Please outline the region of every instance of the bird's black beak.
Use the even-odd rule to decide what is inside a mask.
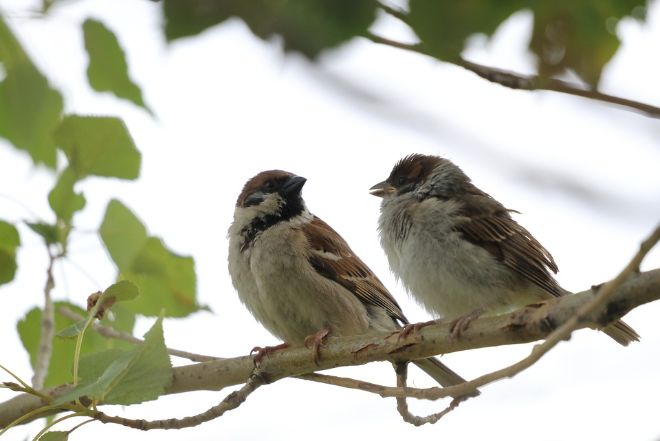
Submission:
[[[300,193],[306,181],[306,178],[298,176],[292,176],[282,185],[281,190],[282,194],[286,197],[290,197],[296,195]]]

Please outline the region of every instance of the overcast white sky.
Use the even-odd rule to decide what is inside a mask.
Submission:
[[[173,249],[196,258],[199,300],[214,311],[165,323],[166,343],[172,347],[225,357],[243,355],[253,346],[277,343],[240,305],[226,271],[226,233],[236,197],[245,180],[264,169],[281,168],[309,178],[303,193],[311,210],[335,227],[392,291],[412,321],[426,320],[429,316],[408,298],[391,276],[376,235],[379,200],[367,194],[369,187],[385,178],[396,160],[412,152],[434,153],[454,159],[484,191],[523,213],[517,217],[553,254],[560,267],[559,280],[567,289],[580,290],[613,277],[627,262],[642,239],[660,219],[660,122],[620,109],[558,94],[513,91],[486,82],[463,70],[415,55],[357,40],[323,57],[320,66],[313,66],[297,55],[283,57],[277,43],[258,41],[240,21],[234,19],[195,38],[164,44],[159,4],[137,0],[61,2],[46,19],[26,12],[33,1],[0,0],[0,8],[38,65],[65,95],[67,112],[122,116],[144,157],[141,178],[136,183],[92,178],[79,185],[89,204],[78,218],[70,256],[93,280],[67,262],[57,269],[56,298],[82,303],[88,294],[113,282],[116,273],[94,234],[109,198],[120,198]],[[486,387],[481,397],[466,403],[436,425],[416,428],[402,422],[393,402],[370,395],[288,379],[258,390],[241,408],[203,426],[182,431],[144,433],[112,425],[88,424],[71,439],[132,440],[296,439],[381,436],[387,439],[543,439],[657,440],[660,381],[660,331],[657,326],[660,303],[634,310],[626,319],[642,336],[642,342],[624,349],[597,332],[581,331],[519,377]],[[659,105],[660,6],[654,2],[646,25],[626,19],[616,28],[624,45],[605,71],[602,84],[604,91]],[[99,19],[115,31],[127,54],[132,75],[158,119],[112,97],[93,93],[87,84],[80,24],[88,15]],[[28,379],[32,372],[15,330],[16,320],[41,301],[46,257],[38,239],[23,228],[17,281],[0,289],[0,334],[3,344],[1,362]],[[0,194],[12,196],[43,218],[51,218],[46,197],[54,178],[0,140]],[[476,36],[465,55],[474,61],[531,73],[534,60],[525,50],[533,16],[520,12],[506,22],[491,41]],[[169,397],[140,406],[105,408],[110,413],[150,419],[186,416],[200,412],[221,400],[228,391]],[[450,366],[470,379],[527,355],[530,344],[473,351],[442,357]],[[337,371],[374,382],[392,383],[392,370],[386,363]],[[8,220],[33,219],[26,209],[0,196],[0,217]],[[393,22],[381,18],[374,28],[383,34],[407,40],[413,38]],[[584,199],[577,190],[562,191],[553,176],[595,192],[598,202]],[[35,424],[11,432],[6,439],[24,439],[42,426]],[[442,404],[414,403],[413,409],[423,413],[438,410]],[[660,267],[660,251],[650,254],[642,268]],[[412,374],[415,386],[431,385],[431,380],[418,372]],[[139,321],[138,333],[145,332],[153,319]],[[12,395],[0,389],[2,402]]]

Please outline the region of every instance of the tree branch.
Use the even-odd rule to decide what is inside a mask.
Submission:
[[[192,427],[196,426],[219,417],[228,411],[237,408],[246,400],[249,395],[266,382],[257,372],[249,377],[244,386],[237,391],[232,392],[217,405],[197,415],[181,418],[174,418],[150,421],[141,419],[130,419],[122,417],[111,416],[99,411],[93,412],[90,416],[104,423],[114,423],[141,430],[166,429],[178,429]]]
[[[260,367],[267,381],[275,381],[282,378],[307,374],[312,372],[336,367],[361,365],[372,361],[393,360],[408,360],[428,357],[434,355],[492,346],[530,342],[545,338],[558,326],[571,319],[582,306],[590,302],[594,297],[593,290],[589,289],[579,293],[524,307],[511,313],[487,317],[481,317],[473,321],[457,340],[449,337],[449,322],[441,321],[399,340],[398,334],[382,333],[376,335],[341,338],[328,338],[326,345],[321,348],[321,358],[318,365],[314,363],[309,350],[303,347],[295,347],[275,352],[264,359]],[[171,394],[202,390],[219,390],[225,387],[244,383],[254,369],[253,359],[247,355],[174,368],[174,380],[167,393]],[[594,311],[584,316],[577,325],[577,329],[587,327],[602,326],[621,317],[635,307],[660,299],[660,268],[646,272],[633,274],[613,292],[612,297]],[[0,404],[0,427],[5,426],[18,417],[43,405],[40,398],[25,393]],[[436,388],[425,390],[406,389],[404,394],[399,388],[383,389],[382,396],[407,396],[421,398],[435,399],[456,393],[458,389]],[[69,390],[69,386],[61,386],[47,392],[52,396],[58,396]]]
[[[405,422],[416,426],[420,426],[426,424],[434,424],[447,414],[456,408],[462,400],[457,398],[452,401],[449,406],[439,412],[424,417],[420,417],[412,414],[409,410],[407,402],[407,397],[403,396],[404,397],[396,397],[397,406],[397,410]],[[396,369],[397,387],[405,392],[407,385],[407,364],[403,363],[398,363]]]
[[[54,307],[51,292],[54,287],[53,266],[58,257],[52,253],[48,244],[45,245],[48,251],[49,262],[46,273],[47,277],[46,283],[44,289],[44,307],[41,320],[41,329],[38,350],[32,380],[32,384],[33,388],[38,390],[42,389],[48,372],[51,358],[55,324],[54,321]]]
[[[460,56],[453,60],[438,59],[433,53],[426,49],[422,43],[412,44],[400,42],[382,37],[369,32],[363,36],[372,42],[433,57],[443,62],[454,64],[470,71],[487,80],[509,88],[532,91],[542,90],[551,91],[577,96],[624,107],[628,110],[633,110],[654,118],[660,118],[660,107],[588,89],[560,80],[552,78],[544,78],[537,75],[526,75],[506,70],[483,65],[466,60]]]

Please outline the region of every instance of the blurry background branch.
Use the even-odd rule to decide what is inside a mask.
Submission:
[[[469,61],[461,57],[457,57],[454,61],[443,60],[464,68],[487,80],[509,88],[532,91],[547,90],[577,96],[620,106],[626,109],[640,112],[654,118],[660,118],[660,107],[600,92],[594,89],[588,89],[562,80],[551,78],[544,78],[537,75],[525,75],[515,72],[483,65]],[[433,57],[434,55],[424,47],[422,43],[412,44],[399,42],[368,32],[364,36],[371,41],[376,43]]]

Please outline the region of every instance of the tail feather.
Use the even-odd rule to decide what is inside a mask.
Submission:
[[[626,346],[634,341],[639,341],[640,337],[634,329],[621,320],[617,320],[601,330],[621,345]]]
[[[464,383],[466,380],[446,366],[436,358],[432,357],[430,358],[422,359],[413,361],[415,365],[416,365],[441,385],[445,387]],[[481,393],[477,390],[469,394],[463,395],[455,398],[465,398],[478,396]]]

